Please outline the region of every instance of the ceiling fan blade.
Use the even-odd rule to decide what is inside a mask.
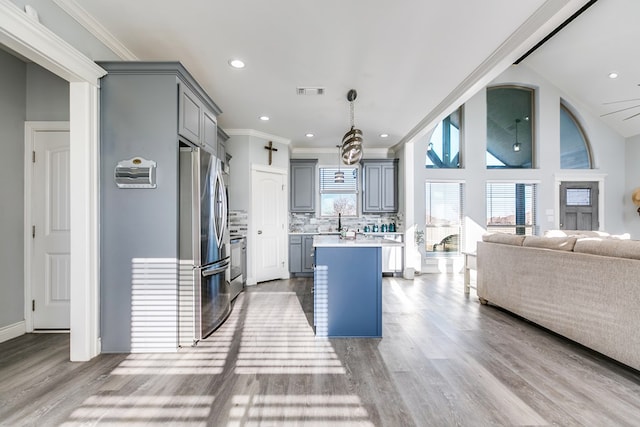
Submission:
[[[637,113],[633,115],[625,118],[622,120],[627,120],[635,117],[640,115],[640,113]]]
[[[617,113],[640,107],[640,104],[633,106],[624,108],[600,115],[600,117],[603,117],[611,115]]]
[[[616,101],[608,102],[603,103],[602,105],[609,105],[619,103],[629,102],[634,101],[640,101],[640,98],[632,98],[634,99],[620,100]]]

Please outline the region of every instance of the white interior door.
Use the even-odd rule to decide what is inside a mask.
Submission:
[[[34,133],[33,147],[34,153],[32,166],[31,197],[32,242],[31,273],[32,318],[33,329],[69,329],[70,325],[70,193],[69,130],[42,130]]]
[[[254,218],[254,255],[255,277],[258,282],[288,277],[286,262],[286,242],[287,238],[286,227],[287,220],[286,215],[286,197],[285,174],[253,170],[252,175],[252,214]]]

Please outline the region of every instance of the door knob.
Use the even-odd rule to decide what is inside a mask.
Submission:
[[[258,232],[258,234],[262,234],[262,230],[258,230],[257,234]]]

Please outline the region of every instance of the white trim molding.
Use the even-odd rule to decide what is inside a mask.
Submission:
[[[135,61],[140,59],[132,52],[101,24],[74,0],[52,0],[57,5],[106,46],[115,53],[123,60],[130,61]]]
[[[251,129],[224,129],[224,132],[230,136],[247,136],[265,139],[266,140],[270,140],[274,142],[286,145],[290,145],[291,140],[286,138]]]
[[[106,71],[36,20],[32,18],[8,0],[0,0],[0,43],[28,59],[66,80],[70,82],[84,81],[99,86],[99,78],[106,74]]]
[[[26,333],[25,324],[26,322],[22,321],[0,328],[0,343],[4,342],[22,335]]]
[[[336,155],[336,148],[322,147],[315,148],[303,147],[291,147],[290,153],[296,155],[314,155],[323,154]],[[365,146],[363,150],[364,154],[364,159],[369,159],[388,158],[389,155],[393,155],[396,153],[392,150],[387,148],[368,148]]]

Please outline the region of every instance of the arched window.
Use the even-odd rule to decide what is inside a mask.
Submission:
[[[565,105],[560,103],[560,137],[561,169],[590,169],[592,166],[592,162],[590,146],[585,134],[575,117]]]
[[[486,159],[487,168],[533,168],[534,138],[534,90],[529,88],[513,86],[495,86],[487,89],[487,136]]]
[[[427,148],[425,163],[425,167],[430,168],[462,168],[460,156],[462,111],[462,107],[460,107],[438,124],[431,136]]]

